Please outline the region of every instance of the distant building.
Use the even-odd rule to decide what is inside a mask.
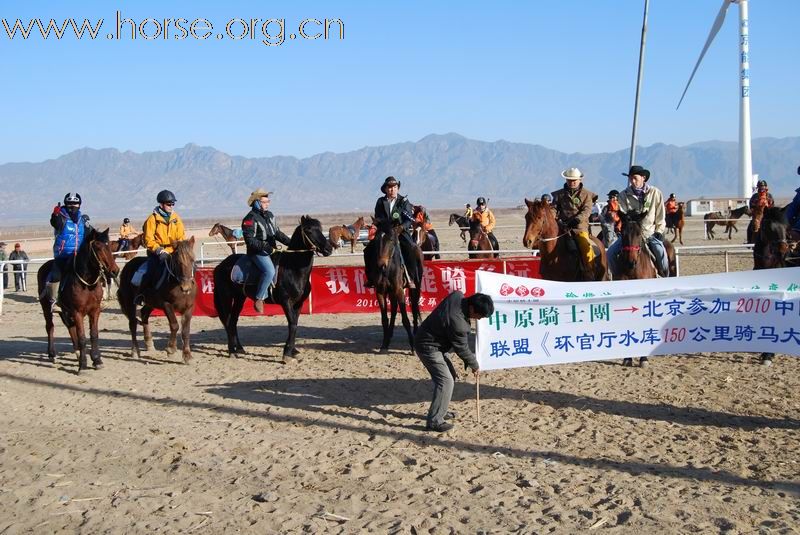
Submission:
[[[686,216],[701,216],[708,213],[720,211],[724,214],[730,209],[734,209],[739,207],[748,203],[749,199],[727,198],[701,198],[697,199],[691,199],[686,202]]]

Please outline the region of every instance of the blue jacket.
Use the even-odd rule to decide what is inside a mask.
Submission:
[[[52,214],[50,222],[54,229],[55,243],[54,241],[53,251],[55,258],[65,258],[76,254],[83,242],[88,224],[79,210],[76,218],[77,222],[73,221],[64,206],[56,213]]]
[[[800,230],[800,188],[795,189],[796,193],[794,198],[786,210],[786,218],[791,228]]]

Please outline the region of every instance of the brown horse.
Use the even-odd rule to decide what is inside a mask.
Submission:
[[[472,219],[469,224],[470,239],[468,245],[468,251],[487,251],[483,253],[472,252],[468,254],[470,259],[484,259],[499,258],[500,254],[494,250],[488,234],[482,228],[480,221]]]
[[[311,292],[310,276],[315,255],[329,256],[332,252],[331,242],[324,235],[319,221],[308,216],[303,216],[291,237],[288,248],[278,253],[273,253],[273,261],[278,270],[278,279],[272,294],[272,302],[281,305],[288,324],[288,334],[283,351],[283,362],[288,363],[300,353],[295,346],[296,335],[301,308]],[[254,299],[257,289],[258,277],[254,276],[243,284],[232,282],[231,272],[243,255],[230,255],[214,269],[214,301],[218,316],[226,330],[229,356],[247,354],[238,337],[238,320],[246,299]]]
[[[236,236],[234,230],[217,222],[212,227],[209,233],[210,237],[221,235],[233,254],[236,254],[236,243],[230,243],[242,240]]]
[[[412,234],[418,247],[425,253],[436,253],[439,249],[439,241],[434,229],[425,230],[426,224],[430,222],[425,209],[422,205],[413,205],[415,220],[412,224]],[[423,255],[429,259],[436,260],[442,257],[438,254]],[[422,218],[423,222],[418,221],[417,218],[419,213],[423,214]]]
[[[673,237],[671,243],[678,239],[680,244],[683,245],[682,237],[682,233],[685,223],[685,203],[681,201],[682,202],[678,202],[678,210],[672,216],[672,226],[667,226],[667,231],[672,233]]]
[[[111,242],[110,246],[112,253],[117,253],[121,251],[128,251],[115,256],[120,256],[126,260],[129,260],[137,256],[138,250],[143,243],[144,237],[142,232],[132,239],[128,239],[126,247],[123,249],[119,248],[122,241],[122,237],[118,240]]]
[[[384,354],[388,353],[396,318],[398,307],[400,311],[403,325],[406,330],[412,354],[414,353],[413,338],[421,319],[419,308],[422,254],[417,247],[418,257],[405,259],[407,272],[415,284],[415,288],[409,290],[409,298],[413,320],[413,330],[407,314],[405,295],[405,277],[401,263],[400,234],[405,231],[401,225],[390,226],[386,225],[378,228],[375,239],[365,251],[365,266],[367,273],[375,273],[374,285],[377,301],[380,309],[383,332],[383,337],[380,352]],[[391,319],[388,315],[387,297],[391,308]],[[370,268],[370,263],[376,267]]]
[[[87,369],[86,344],[84,321],[85,316],[89,317],[91,348],[91,359],[96,370],[103,366],[99,351],[99,319],[103,294],[103,281],[107,275],[116,276],[119,271],[111,251],[107,228],[103,233],[92,229],[87,234],[78,252],[62,274],[62,290],[59,297],[61,308],[60,317],[68,329],[78,361],[78,372]],[[48,342],[48,357],[51,362],[55,362],[56,356],[54,337],[54,325],[52,309],[48,297],[42,297],[47,278],[53,264],[52,260],[42,265],[37,274],[41,305],[45,319]]]
[[[527,248],[532,248],[538,245],[541,257],[540,272],[543,279],[556,281],[571,282],[586,280],[581,265],[580,254],[575,243],[569,244],[573,239],[568,231],[560,231],[554,210],[549,203],[538,200],[532,201],[525,199],[527,210],[525,218],[526,222],[526,229],[523,238],[523,245]],[[592,268],[592,277],[588,280],[601,281],[608,280],[608,268],[605,248],[597,238],[590,235],[591,242],[597,251]]]
[[[333,248],[337,250],[340,246],[340,240],[344,242],[350,242],[351,248],[351,253],[354,253],[356,243],[360,233],[360,231],[365,225],[365,220],[363,216],[357,219],[351,226],[344,225],[329,227],[329,239]]]
[[[449,217],[449,226],[457,225],[460,231],[460,236],[462,240],[466,243],[466,233],[470,226],[470,222],[464,215],[460,215],[456,213],[451,213]]]
[[[704,219],[706,234],[706,239],[715,239],[715,234],[712,229],[716,225],[720,225],[725,227],[725,231],[728,235],[728,239],[732,239],[732,232],[734,231],[738,233],[738,229],[734,220],[738,219],[744,214],[750,215],[750,210],[747,204],[733,210],[729,210],[727,216],[718,211],[705,214]]]
[[[184,363],[188,363],[192,357],[190,346],[190,328],[196,292],[196,285],[194,275],[195,261],[194,248],[195,240],[193,236],[188,240],[180,241],[174,244],[174,251],[163,265],[167,273],[162,277],[157,274],[149,274],[154,284],[143,293],[145,301],[141,314],[146,350],[153,350],[152,335],[149,324],[149,316],[154,309],[163,310],[170,323],[170,338],[166,351],[169,356],[177,352],[177,340],[178,322],[176,314],[182,314],[181,334],[182,338],[182,355]],[[117,294],[121,309],[128,319],[132,342],[131,357],[140,358],[140,352],[137,336],[137,322],[134,300],[139,292],[138,288],[132,284],[132,278],[141,265],[147,261],[147,257],[137,257],[126,264],[122,271]],[[156,281],[163,278],[163,285],[156,287]]]

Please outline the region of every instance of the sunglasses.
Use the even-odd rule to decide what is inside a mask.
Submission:
[[[162,203],[165,204],[167,206],[173,206],[177,203],[173,202],[168,202],[166,203]]]

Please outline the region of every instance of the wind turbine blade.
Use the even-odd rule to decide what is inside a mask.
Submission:
[[[726,14],[726,12],[732,0],[723,0],[722,5],[709,33],[709,35],[689,79],[676,109],[677,110],[680,106],[696,73],[703,58],[721,27],[724,21]]]

